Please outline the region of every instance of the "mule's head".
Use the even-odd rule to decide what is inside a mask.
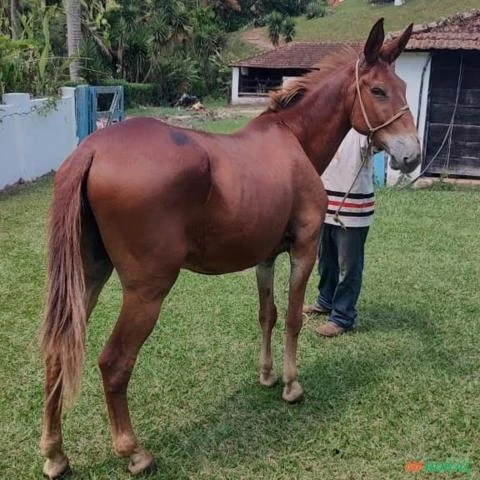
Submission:
[[[412,30],[412,24],[396,39],[384,45],[384,38],[383,19],[380,19],[373,27],[364,48],[364,54],[356,66],[357,72],[355,83],[355,99],[353,105],[351,119],[352,125],[356,130],[365,135],[370,135],[374,146],[387,152],[391,157],[390,166],[405,173],[410,173],[420,164],[421,150],[413,118],[406,101],[406,83],[395,74],[393,64],[405,47],[410,37]]]

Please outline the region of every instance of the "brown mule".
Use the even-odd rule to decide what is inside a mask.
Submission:
[[[61,415],[63,399],[71,403],[79,387],[84,356],[84,340],[87,321],[100,292],[115,267],[123,287],[123,303],[118,321],[99,359],[115,452],[120,456],[130,458],[129,470],[133,475],[144,471],[153,463],[153,457],[138,444],[128,413],[127,388],[138,352],[155,325],[162,303],[182,268],[205,274],[222,274],[257,266],[257,281],[260,301],[259,316],[262,332],[260,383],[271,387],[277,380],[272,370],[271,333],[277,317],[273,291],[274,258],[282,251],[289,251],[291,264],[283,375],[283,398],[290,403],[303,395],[297,377],[296,354],[306,284],[315,261],[318,233],[325,214],[327,199],[320,177],[350,127],[371,136],[375,145],[390,152],[393,166],[409,173],[419,162],[420,148],[411,114],[405,110],[405,84],[395,75],[392,64],[407,43],[412,28],[384,47],[383,19],[374,25],[358,62],[358,52],[346,51],[319,65],[319,69],[273,95],[268,110],[233,135],[217,135],[173,127],[154,119],[136,118],[90,135],[63,164],[56,175],[50,222],[48,288],[43,334],[43,349],[45,360],[45,404],[41,450],[47,458],[43,474],[55,479],[70,467],[62,448]]]

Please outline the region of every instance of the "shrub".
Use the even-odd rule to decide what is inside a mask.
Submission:
[[[265,27],[267,23],[267,20],[265,16],[258,16],[260,17],[255,17],[253,20],[253,27]]]
[[[269,38],[272,44],[276,47],[278,46],[283,23],[284,21],[284,17],[280,12],[274,11],[268,15],[267,20],[267,29]]]
[[[292,18],[288,16],[284,19],[282,26],[282,33],[284,37],[285,42],[289,43],[289,42],[293,41],[293,39],[296,34],[295,26],[295,22],[293,18]]]
[[[309,3],[306,7],[306,11],[305,15],[307,19],[320,18],[325,16],[326,14],[326,6],[324,2],[320,1],[314,1]]]
[[[158,105],[161,103],[155,94],[156,86],[150,83],[146,84],[134,83],[130,83],[124,80],[118,79],[113,79],[101,82],[102,85],[115,86],[124,86],[124,98],[125,108],[129,108],[137,106],[150,105]]]
[[[124,87],[125,103],[127,107],[143,105],[154,105],[154,84],[127,83]]]
[[[25,92],[30,93],[34,96],[52,95],[56,94],[57,88],[64,83],[64,74],[69,63],[61,58],[48,57],[48,49],[34,41],[24,40],[13,40],[0,34],[0,95],[6,92]]]

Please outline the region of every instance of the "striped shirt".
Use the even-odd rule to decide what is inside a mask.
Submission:
[[[348,133],[331,162],[323,174],[322,179],[328,195],[328,207],[325,222],[334,225],[339,225],[333,218],[345,194],[350,187],[362,163],[361,148],[366,147],[366,137],[352,129]],[[373,222],[374,205],[373,158],[369,158],[359,175],[339,214],[340,219],[346,227],[363,227],[368,226]]]

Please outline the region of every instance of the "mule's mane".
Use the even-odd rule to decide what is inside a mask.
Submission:
[[[276,112],[287,108],[295,104],[300,100],[308,93],[313,90],[319,81],[334,71],[357,59],[359,54],[357,50],[350,46],[342,46],[334,52],[328,55],[318,63],[312,67],[314,70],[294,81],[276,91],[270,92],[269,96],[270,100],[266,112]]]

